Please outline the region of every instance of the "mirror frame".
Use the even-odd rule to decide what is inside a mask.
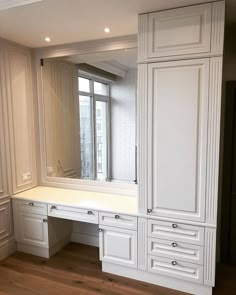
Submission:
[[[36,115],[38,115],[38,126],[39,133],[37,154],[38,154],[37,160],[40,168],[39,175],[40,176],[39,181],[40,185],[56,187],[62,188],[83,190],[117,194],[135,196],[137,196],[138,185],[130,183],[120,182],[121,183],[92,180],[76,179],[57,177],[51,177],[47,175],[46,168],[46,143],[44,114],[43,99],[43,94],[42,71],[41,61],[46,58],[52,58],[86,54],[91,53],[130,49],[137,49],[137,35],[128,35],[130,36],[125,36],[102,39],[55,46],[34,49],[34,57],[36,76],[37,106]]]

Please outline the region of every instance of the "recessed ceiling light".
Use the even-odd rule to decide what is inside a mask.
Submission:
[[[109,29],[108,27],[104,29],[105,34],[106,33],[110,33],[111,29],[110,31],[110,27]]]
[[[50,37],[46,37],[45,40],[46,42],[50,42],[51,41]]]

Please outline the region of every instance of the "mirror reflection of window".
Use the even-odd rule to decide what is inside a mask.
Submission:
[[[109,117],[108,111],[109,109],[108,104],[110,103],[109,90],[110,85],[100,82],[91,78],[86,78],[86,72],[83,76],[79,76],[78,80],[79,90],[79,101],[80,123],[80,142],[81,164],[81,178],[88,179],[106,180],[109,178],[108,173],[108,148],[110,148],[108,141],[108,129]]]

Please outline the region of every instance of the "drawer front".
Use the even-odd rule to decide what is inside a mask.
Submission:
[[[99,224],[103,225],[116,227],[129,229],[136,230],[137,230],[137,217],[120,214],[106,213],[101,212],[103,213],[99,213]]]
[[[64,206],[56,205],[48,205],[48,216],[66,219],[84,222],[98,224],[98,212],[93,210],[82,209]]]
[[[47,215],[47,204],[31,201],[20,201],[18,207],[20,212],[25,212],[33,214],[46,215]]]
[[[150,272],[172,277],[176,278],[193,282],[202,284],[203,282],[203,266],[198,265],[171,259],[165,258],[160,257],[148,256],[148,271]]]
[[[203,247],[196,245],[187,244],[180,242],[165,240],[158,239],[152,238],[148,238],[148,254],[157,256],[162,257],[170,258],[170,257],[174,259],[197,264],[203,265]]]
[[[199,245],[204,245],[204,229],[203,227],[188,225],[176,222],[170,222],[155,220],[148,220],[148,236],[160,239],[163,239],[170,240]]]

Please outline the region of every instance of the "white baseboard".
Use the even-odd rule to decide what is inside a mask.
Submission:
[[[49,248],[35,246],[22,243],[17,242],[17,251],[25,253],[30,254],[41,257],[45,258],[49,258],[50,257],[49,252]]]
[[[150,273],[145,271],[140,270],[113,264],[112,263],[102,262],[102,271],[105,272],[125,277],[153,284],[187,293],[197,295],[212,295],[212,287],[207,286],[190,282],[169,277]]]
[[[0,244],[0,261],[5,259],[16,251],[16,243],[14,237],[12,237]]]
[[[99,237],[97,236],[95,236],[84,234],[73,232],[71,236],[71,241],[77,243],[79,243],[92,246],[99,247]]]
[[[70,235],[65,238],[52,247],[51,248],[34,246],[22,243],[17,242],[17,251],[22,252],[29,254],[30,254],[45,258],[49,258],[56,254],[58,252],[65,246],[70,242]]]

